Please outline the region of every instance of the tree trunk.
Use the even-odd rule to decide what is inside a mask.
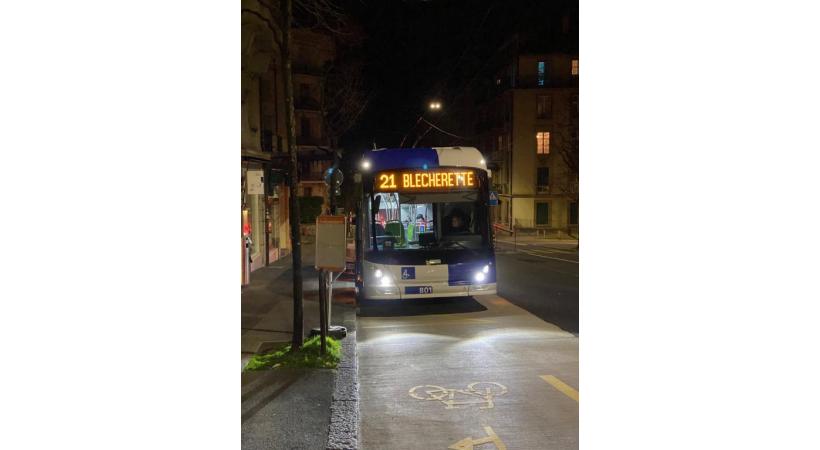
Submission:
[[[300,216],[298,198],[298,157],[295,139],[295,123],[293,97],[292,63],[291,58],[291,34],[292,0],[281,0],[282,10],[282,53],[281,57],[285,96],[285,119],[288,149],[290,153],[290,166],[288,171],[289,191],[290,226],[292,249],[293,293],[293,333],[291,351],[301,348],[303,341],[303,289],[300,226]]]

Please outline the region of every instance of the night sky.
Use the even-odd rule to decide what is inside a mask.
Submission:
[[[550,31],[560,26],[561,14],[570,14],[573,18],[573,28],[577,31],[577,1],[520,1],[454,0],[410,1],[388,0],[348,0],[343,7],[363,29],[366,36],[362,49],[365,61],[365,85],[371,99],[359,122],[341,141],[349,154],[372,147],[374,139],[378,147],[398,146],[403,136],[413,129],[414,124],[432,97],[441,98],[446,110],[449,101],[463,93],[467,85],[475,82],[478,77],[489,76],[485,62],[503,42],[515,32],[539,33],[547,43]],[[408,138],[412,143],[415,134]]]

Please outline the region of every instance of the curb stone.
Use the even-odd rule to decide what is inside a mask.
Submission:
[[[357,450],[359,440],[359,394],[358,371],[358,361],[356,345],[356,331],[349,331],[347,337],[342,340],[342,358],[335,372],[333,393],[331,403],[331,412],[326,450]]]

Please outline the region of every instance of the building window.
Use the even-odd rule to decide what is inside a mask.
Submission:
[[[537,80],[538,86],[544,86],[547,78],[546,69],[546,65],[544,61],[538,61],[537,66],[537,74],[538,78]]]
[[[310,86],[306,83],[300,83],[300,90],[299,88],[300,94],[300,98],[303,99],[307,99],[311,97],[310,92]]]
[[[536,137],[537,139],[537,154],[542,155],[549,154],[550,140],[550,132],[538,132]]]
[[[543,202],[537,202],[536,205],[536,213],[535,224],[538,226],[544,226],[549,225],[549,203]]]
[[[569,217],[569,224],[572,225],[576,225],[579,223],[578,220],[579,209],[578,208],[578,202],[571,202],[570,204]]]
[[[303,117],[300,120],[300,136],[303,138],[311,138],[310,120],[309,118]]]
[[[578,116],[579,106],[579,102],[578,95],[573,95],[570,100],[571,104],[571,110],[572,118],[577,118]]]
[[[540,193],[547,192],[549,189],[549,167],[537,167],[537,192]]]
[[[537,119],[547,119],[551,118],[552,114],[552,101],[551,96],[545,95],[537,95],[536,99],[537,113]]]
[[[312,195],[312,188],[310,187],[304,187],[303,190],[303,196],[306,197],[311,197]]]
[[[573,59],[571,65],[571,74],[577,76],[579,72],[578,71],[578,66],[579,62],[577,59]]]

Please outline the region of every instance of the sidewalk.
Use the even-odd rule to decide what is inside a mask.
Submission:
[[[243,287],[241,292],[242,368],[253,354],[270,347],[271,343],[291,341],[293,326],[292,273],[292,256],[288,255],[267,267],[261,268],[251,273],[249,284]],[[308,337],[310,330],[319,324],[318,274],[314,267],[314,245],[310,244],[303,244],[302,260],[304,320],[304,336]],[[339,304],[352,304],[352,283],[339,281],[334,283],[332,320],[333,324],[340,324],[336,319],[342,319],[336,313]]]
[[[350,283],[335,283],[331,316],[331,324],[347,326],[349,334],[343,341],[343,359],[338,369],[280,369],[242,373],[242,449],[325,449],[330,441],[334,448],[355,447],[358,417],[357,402],[355,409],[355,429],[347,433],[349,426],[340,430],[335,409],[348,404],[340,401],[339,390],[351,390],[354,382],[356,395],[353,401],[358,402],[357,371],[351,377],[349,367],[355,367],[355,308],[350,302]],[[293,328],[292,273],[292,258],[288,256],[267,267],[252,271],[250,284],[242,288],[241,297],[242,319],[241,319],[242,368],[254,353],[264,351],[283,342],[290,342]],[[313,244],[303,244],[303,264],[304,336],[308,336],[311,329],[319,325],[318,272],[313,268],[314,250]]]
[[[241,298],[242,358],[242,368],[253,354],[274,342],[285,342],[291,340],[293,328],[292,271],[292,257],[289,255],[273,263],[267,267],[261,268],[251,273],[250,283],[242,288]],[[304,328],[306,337],[310,329],[319,324],[318,283],[317,273],[313,267],[313,247],[303,249],[303,272]]]

